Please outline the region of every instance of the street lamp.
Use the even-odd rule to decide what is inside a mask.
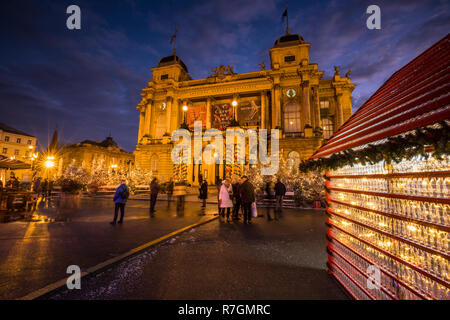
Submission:
[[[231,121],[230,122],[229,127],[239,127],[239,123],[236,120],[236,108],[238,104],[239,103],[235,100],[232,101],[233,112],[233,116]]]
[[[187,105],[183,105],[182,108],[184,115],[184,121],[182,125],[181,124],[181,128],[186,129],[188,129],[187,121],[187,117],[186,112],[187,114],[188,107]]]

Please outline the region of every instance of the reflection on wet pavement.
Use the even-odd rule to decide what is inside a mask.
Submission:
[[[199,221],[216,213],[217,207],[213,204],[204,211],[199,203],[187,202],[183,212],[176,212],[174,202],[168,206],[166,201],[157,203],[155,215],[149,216],[149,201],[135,200],[129,201],[126,206],[124,224],[112,226],[108,223],[113,219],[114,202],[109,199],[77,198],[79,199],[55,199],[49,202],[41,202],[31,219],[0,224],[0,299],[18,298],[54,282],[65,278],[67,266],[74,264],[78,265],[84,270],[110,258],[124,253],[143,244]]]

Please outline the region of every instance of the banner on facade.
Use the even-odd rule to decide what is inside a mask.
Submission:
[[[233,115],[233,108],[231,104],[225,103],[227,104],[217,104],[212,106],[211,115],[212,115],[211,124],[212,128],[223,129],[225,129],[228,125],[232,119]]]
[[[238,114],[237,118],[241,126],[256,126],[260,125],[261,112],[260,101],[256,100],[251,100],[249,101],[240,102],[238,108]]]
[[[186,121],[188,125],[188,127],[193,128],[194,126],[194,122],[197,121],[202,121],[202,124],[204,128],[206,125],[206,107],[205,105],[201,105],[199,106],[190,106],[188,109],[186,116],[187,117]]]

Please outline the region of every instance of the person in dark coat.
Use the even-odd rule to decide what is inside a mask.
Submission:
[[[239,220],[239,211],[241,207],[240,187],[240,182],[238,177],[233,184],[232,186],[233,192],[233,220]]]
[[[276,213],[281,211],[283,199],[285,195],[286,191],[286,189],[285,185],[281,182],[279,178],[278,177],[276,185],[275,186],[276,207]],[[277,217],[275,214],[275,219],[277,219]]]
[[[40,188],[40,192],[41,194],[43,199],[47,198],[46,197],[47,190],[48,186],[48,180],[46,179],[41,183]]]
[[[202,207],[206,207],[206,200],[208,196],[208,185],[206,180],[203,180],[199,189],[200,195],[199,193],[199,197],[203,202]]]
[[[41,177],[38,177],[34,182],[32,190],[33,190],[33,193],[38,194],[40,189],[41,179]]]
[[[152,181],[150,185],[150,214],[153,214],[155,210],[156,200],[157,202],[157,196],[159,192],[160,188],[158,181],[159,180],[155,177]]]
[[[115,225],[117,220],[118,214],[119,208],[121,212],[121,214],[120,218],[118,222],[120,225],[123,221],[125,208],[125,205],[129,196],[129,189],[124,180],[122,180],[120,185],[116,190],[113,200],[115,203],[114,220],[110,224]]]
[[[255,193],[254,186],[248,181],[248,177],[243,175],[242,179],[242,183],[240,187],[240,191],[241,203],[243,208],[244,218],[244,224],[251,224],[252,212],[252,203],[255,202]]]
[[[174,187],[174,183],[172,179],[168,184],[167,187],[167,195],[168,207],[170,207],[170,202],[172,198]]]

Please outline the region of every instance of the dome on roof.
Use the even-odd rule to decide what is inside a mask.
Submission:
[[[297,34],[287,34],[280,37],[275,41],[274,46],[275,47],[281,47],[294,45],[301,44],[305,43],[304,38]]]
[[[158,63],[158,67],[166,66],[176,64],[180,64],[182,68],[186,71],[187,74],[188,70],[186,66],[182,60],[177,56],[174,54],[166,57],[163,57]]]

